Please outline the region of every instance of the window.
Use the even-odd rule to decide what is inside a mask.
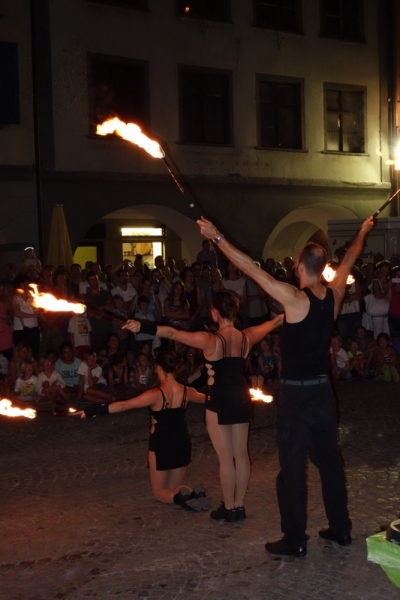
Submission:
[[[147,63],[124,58],[89,54],[89,90],[90,112],[91,132],[94,133],[97,124],[115,116],[125,122],[133,122],[144,128],[149,125],[148,78],[148,70]]]
[[[147,0],[88,0],[86,1],[105,4],[118,6],[130,8],[143,9],[147,9]]]
[[[14,43],[0,42],[0,124],[6,125],[9,124],[20,124],[19,88],[18,63],[18,45]]]
[[[326,127],[326,150],[330,151],[348,153],[365,153],[364,119],[365,91],[362,89],[341,88],[327,84],[325,86],[325,105],[326,115],[325,119]]]
[[[300,0],[254,0],[255,25],[272,29],[297,32],[301,32],[301,9]]]
[[[201,18],[214,20],[225,21],[230,20],[230,2],[227,0],[177,0],[177,14],[189,17]]]
[[[358,41],[363,39],[363,4],[362,0],[321,0],[321,14],[322,36],[332,38]]]
[[[302,138],[302,81],[289,81],[284,78],[278,81],[274,80],[266,80],[260,78],[258,82],[259,106],[259,143],[261,147],[270,148],[295,149],[302,149],[303,145]]]
[[[181,142],[232,145],[231,125],[231,76],[230,72],[213,69],[205,70],[183,67],[180,71],[180,90]]]

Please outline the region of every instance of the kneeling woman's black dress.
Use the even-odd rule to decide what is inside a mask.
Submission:
[[[150,409],[151,423],[155,430],[150,434],[149,445],[149,450],[155,452],[156,462],[156,470],[161,471],[179,468],[187,466],[191,461],[191,442],[185,418],[187,388],[184,387],[183,397],[181,406],[177,408],[169,408],[168,403],[162,390],[158,387],[163,397],[163,404],[161,410],[157,411]]]

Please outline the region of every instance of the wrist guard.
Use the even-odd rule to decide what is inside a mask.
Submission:
[[[155,322],[151,321],[141,321],[141,325],[140,328],[139,333],[141,333],[154,336],[157,334],[157,325]]]
[[[101,416],[109,414],[109,408],[107,404],[95,404],[92,406],[90,406],[84,409],[84,412],[86,416],[86,418],[90,418],[98,416]]]

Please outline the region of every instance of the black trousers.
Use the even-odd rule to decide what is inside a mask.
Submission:
[[[352,529],[347,508],[347,497],[343,467],[337,443],[337,419],[335,402],[330,384],[327,382],[314,385],[300,386],[281,383],[276,396],[277,408],[276,433],[281,469],[276,481],[278,500],[281,517],[281,526],[285,540],[289,545],[304,546],[308,538],[306,534],[307,521],[306,502],[306,469],[308,456],[319,470],[326,515],[331,529],[338,535],[348,535]]]

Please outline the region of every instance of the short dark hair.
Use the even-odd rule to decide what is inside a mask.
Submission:
[[[141,303],[145,303],[150,304],[149,298],[145,295],[140,295],[137,300],[137,303],[138,307]]]
[[[73,350],[72,344],[69,342],[65,342],[60,345],[60,353],[61,353],[67,348]]]
[[[212,305],[219,313],[221,317],[225,319],[232,320],[236,317],[239,312],[241,308],[241,300],[238,294],[231,290],[225,289],[216,293],[212,301]]]
[[[321,246],[313,242],[308,242],[303,248],[300,252],[298,258],[298,262],[303,264],[308,274],[311,275],[320,276],[326,265],[327,257],[325,249]]]
[[[129,277],[129,271],[126,269],[121,269],[117,271],[117,277],[120,278],[118,277],[122,274],[120,273],[124,273],[128,274]]]
[[[98,273],[95,271],[92,270],[88,271],[87,275],[87,279],[91,278],[89,277],[94,277],[98,278]]]

